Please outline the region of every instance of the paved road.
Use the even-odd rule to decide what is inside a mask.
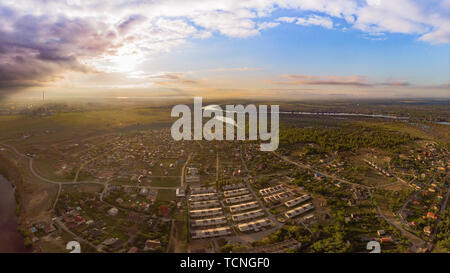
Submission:
[[[398,229],[404,236],[408,238],[408,239],[412,244],[411,251],[415,252],[420,248],[422,248],[426,246],[426,242],[420,238],[406,230],[402,227],[401,222],[398,222],[385,216],[382,212],[379,206],[377,206],[377,210],[379,215],[387,222],[391,225]]]
[[[90,246],[95,249],[97,249],[97,246],[96,246],[90,242],[78,236],[65,226],[65,224],[58,218],[56,218],[55,222],[59,227],[67,232],[73,236],[76,241],[86,244]]]
[[[271,231],[269,234],[275,231],[280,228],[281,228],[282,224],[277,221],[275,216],[270,213],[269,209],[265,206],[262,200],[258,197],[253,188],[250,184],[250,182],[249,182],[252,177],[249,172],[247,165],[244,159],[243,158],[242,153],[241,151],[240,155],[243,165],[247,174],[247,178],[246,185],[247,187],[250,191],[254,198],[258,202],[260,206],[265,212],[268,216],[269,219],[273,222],[275,226],[269,230]]]
[[[189,163],[193,154],[193,152],[191,152],[188,157],[185,163],[182,168],[181,173],[180,181],[181,187],[182,188],[184,188],[185,174],[185,169]]]
[[[58,190],[54,203],[53,202],[52,209],[50,209],[54,211],[57,203],[59,199],[60,194],[62,190],[62,185],[60,184],[58,184]]]
[[[54,184],[68,185],[83,184],[93,184],[104,185],[104,182],[94,181],[79,181],[75,182],[71,181],[70,182],[66,181],[57,181],[51,180],[41,176],[41,175],[37,173],[33,167],[33,158],[27,157],[29,160],[29,164],[30,172],[36,177],[43,181]]]
[[[29,169],[33,176],[47,183],[58,185],[58,192],[52,207],[52,210],[54,210],[60,195],[63,185],[93,184],[101,185],[104,187],[102,192],[100,196],[100,201],[113,207],[113,205],[103,200],[103,197],[108,187],[109,182],[89,181],[77,181],[79,172],[83,168],[84,164],[79,168],[73,181],[69,182],[65,181],[57,181],[51,180],[40,175],[33,167],[33,158],[26,155],[20,152],[13,146],[4,143],[0,143],[0,145],[10,149],[14,151],[18,156],[25,157],[29,162]],[[55,222],[61,228],[73,236],[75,240],[87,244],[97,250],[97,247],[88,241],[78,236],[67,228],[63,222],[62,223],[58,217]],[[144,186],[122,185],[120,186],[127,187],[145,188],[158,189],[176,189],[176,187],[164,187]],[[184,185],[184,177],[185,169],[189,162],[193,154],[191,153],[183,166],[182,170],[181,181],[181,187],[185,186]],[[128,211],[133,211],[123,208],[117,208]],[[135,213],[143,214],[138,212],[134,211]]]
[[[317,173],[319,173],[324,176],[340,182],[343,183],[348,184],[353,186],[362,188],[369,189],[374,188],[368,186],[351,182],[344,179],[329,175],[321,171],[316,170],[310,166],[297,162],[291,160],[287,157],[279,154],[277,152],[273,151],[272,153],[278,157],[291,164],[293,164],[301,168],[307,169]]]
[[[55,211],[54,210],[59,199],[60,194],[62,190],[62,185],[70,185],[91,184],[95,184],[100,185],[104,187],[104,189],[101,195],[101,201],[102,200],[104,192],[106,191],[108,182],[90,181],[77,181],[78,173],[82,167],[80,167],[74,180],[75,181],[55,181],[44,177],[39,174],[33,167],[33,158],[26,155],[20,152],[13,146],[4,143],[0,143],[0,146],[3,146],[12,150],[18,155],[26,158],[29,162],[29,169],[33,176],[47,183],[58,185],[58,191],[52,206],[51,210]],[[143,186],[121,185],[125,187],[149,188],[158,190],[162,189],[166,189],[173,190],[177,187],[163,187],[147,186]],[[183,168],[183,175],[184,173],[184,169],[187,165],[193,153],[191,153],[188,158]],[[183,187],[184,178],[182,174],[181,181]]]
[[[219,179],[219,152],[217,152],[216,155],[216,181],[220,180]]]
[[[8,145],[4,143],[0,143],[0,145],[11,149],[18,155],[27,158],[29,161],[29,168],[31,173],[37,178],[43,181],[48,183],[60,185],[91,184],[96,184],[104,186],[105,182],[95,181],[75,181],[77,182],[69,181],[55,181],[44,177],[39,174],[33,167],[33,158],[19,152],[15,147]],[[144,187],[155,189],[176,189],[176,187],[167,187],[147,186],[141,186]],[[190,155],[188,159],[189,161],[190,157]]]
[[[407,182],[401,178],[395,175],[394,173],[388,172],[389,173],[393,176],[392,177],[396,178],[397,180],[397,182],[401,182],[411,187],[412,187],[410,183]],[[374,168],[371,164],[371,162],[365,159],[364,160],[365,162],[369,164],[369,166],[373,168],[382,175],[384,175],[385,174],[381,171],[385,171],[386,172],[385,170],[381,170],[381,168],[379,169]],[[388,185],[394,184],[396,182],[389,184]],[[388,186],[386,185],[381,185],[384,186]]]
[[[118,185],[125,188],[140,188],[138,189],[147,188],[159,190],[161,189],[174,190],[178,188],[176,187],[171,187],[155,186],[144,186],[134,185],[130,185],[116,184]]]
[[[420,192],[416,191],[418,192],[413,193],[404,203],[400,209],[398,210],[397,214],[399,217],[403,225],[408,226],[408,222],[404,219],[403,212],[406,208],[406,207],[411,201],[417,197],[417,194]]]
[[[445,212],[448,202],[450,194],[450,187],[449,185],[445,199],[440,210],[440,214],[438,220],[436,222],[435,227],[434,229],[431,238],[433,242],[434,240],[438,230],[438,225],[441,219]]]
[[[399,229],[402,234],[405,235],[412,244],[413,245],[412,250],[415,251],[425,246],[426,242],[403,228],[400,222],[397,222],[392,219],[390,219],[383,214],[379,206],[377,206],[377,210],[379,215],[387,222],[396,228]],[[360,187],[371,190],[374,187],[369,187],[364,185],[353,183],[337,177],[325,174],[323,172],[317,171],[326,177],[334,179],[343,183],[346,183],[358,187]],[[290,159],[275,152],[273,153],[287,162],[299,166],[299,167],[308,169],[312,171],[317,172],[312,167],[290,160]]]

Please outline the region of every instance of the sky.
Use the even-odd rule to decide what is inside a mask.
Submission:
[[[40,96],[42,91],[54,96],[141,97],[187,97],[199,95],[209,98],[228,97],[296,99],[311,98],[450,98],[450,0],[200,0],[157,0],[149,1],[127,0],[103,1],[83,0],[1,0],[0,5],[0,96]]]

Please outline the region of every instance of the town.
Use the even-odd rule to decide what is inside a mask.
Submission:
[[[369,145],[344,139],[331,142],[308,136],[312,131],[306,127],[297,127],[293,126],[280,131],[280,149],[270,152],[261,151],[259,141],[233,141],[221,140],[205,141],[173,140],[170,128],[127,130],[54,141],[49,145],[37,145],[37,140],[55,135],[55,130],[31,131],[18,134],[14,140],[1,142],[0,154],[16,162],[26,170],[25,175],[36,182],[48,198],[33,199],[34,206],[45,199],[46,211],[26,218],[21,229],[28,245],[38,252],[64,252],[65,242],[72,240],[79,241],[84,252],[190,252],[194,253],[241,252],[367,252],[366,245],[372,241],[380,242],[383,252],[426,252],[442,246],[438,241],[446,238],[439,227],[448,218],[447,205],[450,190],[448,176],[448,149],[437,142],[411,137],[402,133],[383,134],[377,131],[377,138],[391,139],[394,155],[383,147],[385,140]],[[355,145],[349,149],[344,146],[330,149],[328,145],[348,145]]]

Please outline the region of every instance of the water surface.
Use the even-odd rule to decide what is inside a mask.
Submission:
[[[24,245],[24,240],[20,233],[17,230],[17,217],[15,213],[16,203],[14,193],[14,189],[11,183],[2,176],[0,174],[0,253],[19,253],[30,252]]]

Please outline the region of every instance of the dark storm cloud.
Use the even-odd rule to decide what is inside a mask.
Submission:
[[[63,17],[51,18],[44,16],[19,15],[10,9],[0,6],[0,94],[26,87],[40,85],[58,78],[62,73],[69,70],[87,72],[88,68],[78,61],[80,57],[96,56],[114,48],[112,41],[117,34],[113,31],[108,29],[106,25],[100,22],[76,19],[68,19]]]

